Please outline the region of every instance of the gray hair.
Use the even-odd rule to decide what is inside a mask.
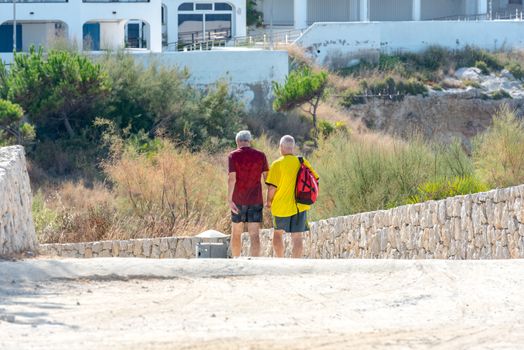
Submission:
[[[280,140],[280,146],[284,146],[286,147],[293,148],[295,145],[295,139],[290,135],[284,135]]]
[[[252,136],[249,130],[240,130],[236,135],[236,139],[235,137],[236,142],[248,141],[248,142],[252,140]]]

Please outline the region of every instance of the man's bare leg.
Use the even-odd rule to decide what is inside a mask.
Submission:
[[[293,233],[291,234],[292,242],[292,257],[295,258],[303,258],[303,233]]]
[[[231,247],[231,252],[233,257],[239,257],[241,253],[241,236],[244,229],[244,223],[232,223]]]
[[[260,256],[260,238],[259,234],[260,230],[260,223],[248,223],[248,230],[250,237],[251,246],[250,253],[251,256],[256,257]]]
[[[284,257],[284,250],[285,250],[284,246],[283,237],[284,231],[282,230],[274,230],[273,241],[273,246],[275,257],[282,258]]]

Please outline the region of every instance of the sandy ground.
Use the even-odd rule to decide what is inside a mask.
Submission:
[[[488,261],[424,261],[334,260],[329,261],[256,259],[252,260],[158,260],[124,259],[54,260],[34,260],[0,263],[0,349],[312,349],[524,349],[524,260]]]

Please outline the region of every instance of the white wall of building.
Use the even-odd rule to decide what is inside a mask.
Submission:
[[[297,42],[316,58],[318,63],[327,64],[336,60],[349,60],[360,55],[382,52],[390,53],[400,51],[419,52],[432,45],[437,45],[451,49],[457,49],[470,45],[489,50],[519,48],[524,48],[524,21],[406,21],[408,22],[330,23],[317,23],[310,27]]]
[[[149,0],[149,2],[135,2],[131,3],[127,2],[107,2],[85,3],[80,0],[70,0],[66,3],[26,3],[22,2],[17,4],[17,18],[22,21],[60,21],[66,24],[68,28],[69,38],[77,43],[80,48],[82,44],[82,28],[84,23],[89,22],[112,22],[117,23],[131,19],[143,20],[150,24],[151,36],[151,51],[156,52],[162,52],[161,7],[161,0]],[[0,3],[0,24],[12,19],[12,3]],[[122,36],[109,40],[113,43],[119,42],[123,38],[123,31],[113,34]]]

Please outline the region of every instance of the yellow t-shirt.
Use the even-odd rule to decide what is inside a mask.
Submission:
[[[276,160],[272,163],[266,180],[266,184],[276,186],[276,192],[272,202],[271,211],[273,216],[282,217],[288,217],[297,214],[297,206],[299,213],[310,209],[310,205],[297,204],[295,200],[295,188],[297,175],[300,168],[300,162],[297,156],[291,155],[285,155]],[[307,160],[305,158],[304,163],[312,172],[318,180],[318,175]]]

